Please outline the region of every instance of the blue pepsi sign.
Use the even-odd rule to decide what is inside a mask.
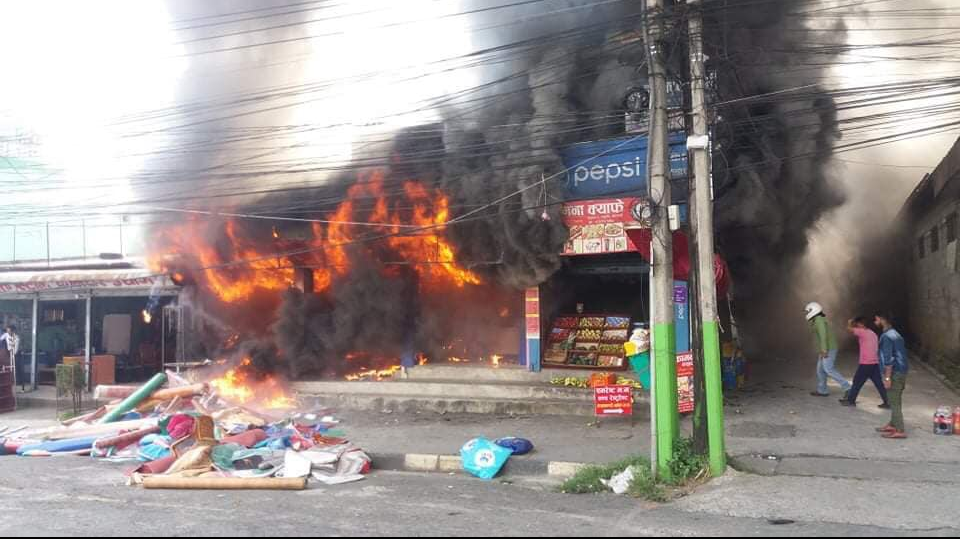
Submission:
[[[622,196],[644,196],[648,195],[647,170],[647,156],[648,136],[641,136],[582,143],[570,146],[561,150],[561,154],[566,170],[565,195],[567,200],[589,199]],[[684,178],[687,174],[687,162],[686,135],[680,131],[670,135],[670,167],[672,179]]]

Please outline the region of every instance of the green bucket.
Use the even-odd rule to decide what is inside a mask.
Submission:
[[[649,391],[651,384],[650,353],[649,351],[630,356],[629,361],[631,367],[645,389]]]

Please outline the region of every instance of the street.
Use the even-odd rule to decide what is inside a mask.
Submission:
[[[148,491],[126,486],[115,467],[83,460],[59,459],[6,459],[0,469],[5,510],[0,523],[0,534],[7,536],[114,536],[126,535],[203,536],[542,536],[685,536],[704,535],[743,536],[798,536],[821,535],[873,537],[883,535],[911,535],[920,531],[834,523],[824,519],[798,520],[792,524],[772,525],[766,517],[722,516],[695,508],[699,495],[674,506],[654,506],[614,495],[574,496],[551,493],[550,485],[533,482],[505,483],[501,480],[488,483],[460,476],[376,473],[364,482],[336,487],[317,487],[302,493],[240,493]],[[923,527],[924,535],[956,536],[958,528]]]
[[[859,409],[841,409],[834,400],[809,398],[802,381],[809,377],[805,363],[773,361],[758,369],[746,391],[732,393],[727,406],[729,452],[737,470],[664,506],[613,495],[566,495],[555,492],[561,478],[507,473],[489,483],[460,474],[377,471],[360,483],[331,487],[314,485],[306,492],[151,491],[125,485],[124,467],[77,457],[33,458],[4,457],[0,462],[0,488],[8,508],[0,522],[0,533],[11,535],[118,535],[137,532],[129,528],[131,520],[147,531],[177,536],[270,535],[548,536],[754,536],[863,536],[920,535],[953,536],[960,534],[960,518],[953,509],[960,493],[960,437],[934,437],[927,416],[933,404],[957,397],[930,374],[917,368],[907,410],[912,438],[898,443],[879,439],[871,429],[884,415],[875,408],[876,396],[867,392]],[[603,462],[648,450],[649,425],[610,424],[589,427],[583,419],[382,414],[343,411],[345,432],[374,456],[397,452],[454,454],[462,441],[476,435],[514,434],[527,436],[541,444],[533,459]],[[5,423],[50,425],[50,409],[29,409],[1,417]],[[855,358],[847,356],[842,364],[849,371]]]

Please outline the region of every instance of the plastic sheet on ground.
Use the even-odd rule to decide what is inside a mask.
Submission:
[[[464,470],[480,479],[489,480],[493,479],[500,471],[512,454],[511,450],[500,446],[484,438],[476,438],[464,445],[460,451]]]

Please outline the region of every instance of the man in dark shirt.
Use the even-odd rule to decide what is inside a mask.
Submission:
[[[889,424],[879,429],[884,438],[898,440],[907,438],[903,413],[903,396],[909,371],[909,357],[907,352],[904,337],[893,327],[890,316],[878,314],[875,318],[875,324],[881,328],[882,334],[880,338],[879,349],[880,363],[884,373],[884,382],[889,391],[889,400],[892,410],[892,416]]]

